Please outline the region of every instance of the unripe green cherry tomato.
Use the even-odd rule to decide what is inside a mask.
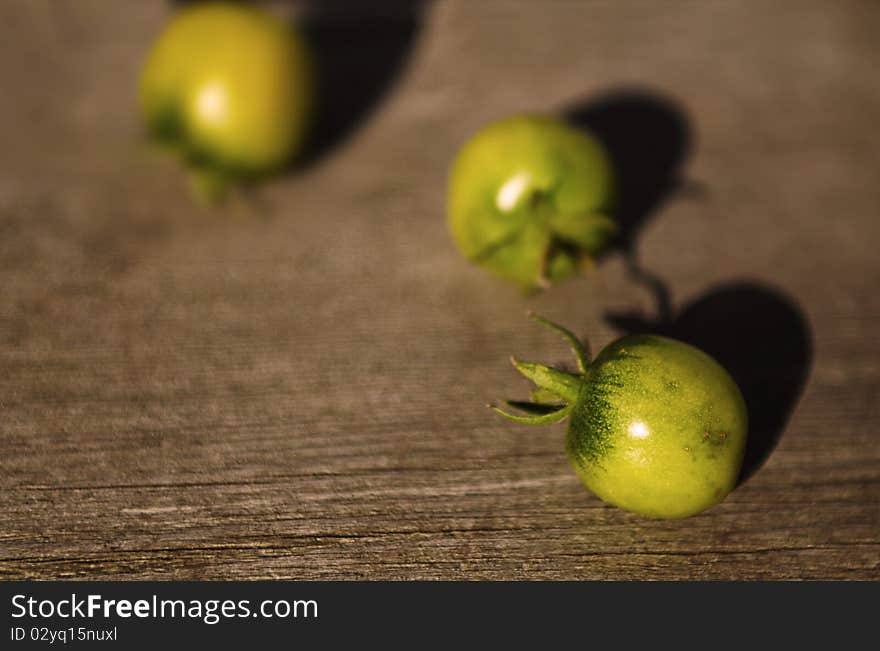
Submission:
[[[612,171],[608,156],[600,144],[584,132],[553,118],[534,115],[518,115],[500,120],[483,128],[462,147],[451,168],[448,191],[448,224],[454,242],[466,258],[528,290],[542,287],[575,273],[579,264],[589,260],[603,249],[615,232],[615,223],[608,214],[612,195]]]
[[[574,374],[550,367],[513,360],[517,369],[539,386],[531,402],[508,402],[525,415],[514,415],[496,408],[499,413],[519,422],[538,424],[557,422],[569,416],[566,444],[569,458],[585,486],[605,502],[640,514],[661,518],[680,518],[694,515],[722,501],[735,486],[740,473],[747,439],[747,410],[739,389],[727,372],[717,362],[698,349],[678,341],[654,335],[630,335],[608,345],[591,363],[585,348],[572,333],[557,325],[538,319],[564,335],[574,348],[580,373]]]
[[[289,24],[257,7],[231,2],[205,2],[180,10],[159,37],[145,61],[140,86],[140,104],[149,131],[153,136],[177,149],[198,168],[216,171],[232,178],[261,176],[279,168],[293,157],[303,141],[313,98],[311,67],[305,46]]]

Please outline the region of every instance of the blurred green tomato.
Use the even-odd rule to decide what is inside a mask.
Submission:
[[[149,132],[160,141],[180,151],[195,168],[220,176],[233,179],[261,177],[279,168],[292,159],[304,139],[313,94],[310,63],[306,48],[289,24],[256,7],[228,2],[206,2],[184,8],[171,21],[156,42],[145,63],[140,86],[140,104]]]
[[[454,241],[465,257],[498,275],[516,283],[526,290],[542,287],[576,273],[579,263],[590,260],[603,249],[615,232],[615,223],[608,215],[612,191],[612,172],[608,157],[599,143],[583,132],[553,118],[529,115],[519,115],[500,120],[482,129],[463,146],[452,166],[448,191],[448,223]]]

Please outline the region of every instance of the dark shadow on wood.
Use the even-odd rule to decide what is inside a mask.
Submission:
[[[619,229],[616,245],[635,267],[635,254],[639,231],[649,219],[655,216],[664,203],[682,187],[682,169],[692,149],[692,127],[686,111],[679,103],[650,89],[637,87],[610,90],[564,108],[563,116],[571,124],[596,137],[605,147],[611,158],[615,174],[615,203],[613,210]]]
[[[422,0],[367,2],[354,2],[342,0],[313,0],[295,3],[303,8],[302,14],[303,30],[314,53],[318,100],[313,127],[304,152],[294,167],[300,168],[313,165],[345,143],[378,108],[402,72],[421,27],[426,2]]]
[[[806,384],[812,364],[813,352],[812,337],[807,317],[792,297],[771,286],[754,281],[736,281],[717,286],[681,308],[673,317],[652,317],[637,313],[606,313],[606,321],[622,332],[628,334],[651,332],[675,338],[695,346],[708,353],[726,368],[741,389],[749,412],[749,437],[740,483],[747,481],[764,463],[778,443]]]

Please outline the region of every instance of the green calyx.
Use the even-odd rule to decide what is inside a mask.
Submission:
[[[214,169],[207,167],[192,167],[190,171],[190,183],[194,196],[204,205],[210,206],[219,203],[225,196],[233,180],[231,176],[218,169]]]
[[[524,376],[537,386],[531,393],[531,401],[506,401],[506,405],[522,413],[518,414],[511,413],[493,405],[489,405],[495,412],[515,422],[536,425],[544,425],[559,422],[569,416],[577,400],[590,360],[589,349],[572,332],[561,326],[533,313],[529,315],[539,323],[561,334],[571,347],[577,362],[578,373],[572,373],[548,366],[511,358],[512,365]]]
[[[599,212],[588,213],[566,213],[557,208],[550,193],[537,190],[514,211],[520,214],[515,216],[514,227],[498,239],[489,243],[470,257],[473,262],[503,269],[516,269],[524,289],[547,287],[576,274],[579,268],[590,263],[616,233],[617,227],[612,218]]]

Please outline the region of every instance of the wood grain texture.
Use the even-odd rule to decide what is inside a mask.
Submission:
[[[24,0],[0,8],[0,332],[0,577],[103,579],[880,579],[880,293],[877,161],[880,108],[880,6],[872,2],[437,2],[427,7],[409,59],[374,112],[316,164],[215,210],[195,205],[177,167],[143,148],[131,96],[142,55],[167,15],[165,3],[47,2]],[[621,333],[608,313],[654,310],[653,295],[627,272],[623,255],[611,254],[590,273],[528,299],[464,262],[449,243],[444,221],[445,174],[456,148],[482,123],[517,110],[553,111],[587,106],[625,87],[678,105],[691,137],[677,185],[644,207],[635,245],[640,263],[667,288],[677,315],[738,285],[784,299],[799,319],[810,352],[782,374],[761,362],[786,345],[784,329],[750,360],[758,402],[778,408],[779,439],[750,477],[719,506],[683,522],[651,521],[606,506],[583,490],[563,454],[563,426],[537,429],[505,423],[483,407],[487,401],[526,393],[506,357],[565,361],[565,345],[524,318],[529,308],[568,325],[600,347]],[[761,335],[761,310],[732,310],[724,334]]]

